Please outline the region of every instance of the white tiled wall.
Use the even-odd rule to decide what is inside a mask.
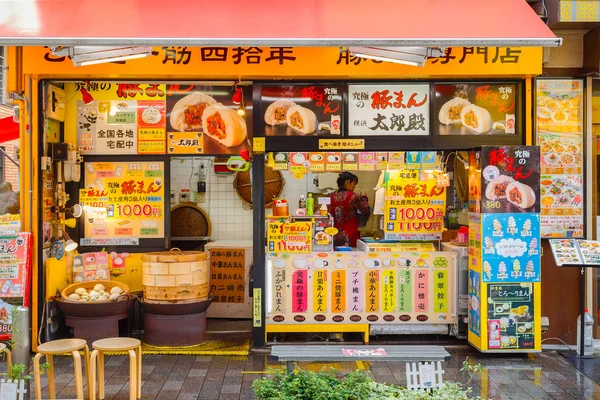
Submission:
[[[237,195],[233,186],[234,174],[226,175],[216,175],[212,166],[212,158],[206,157],[196,157],[194,158],[185,158],[171,159],[171,189],[175,189],[178,196],[181,189],[197,190],[198,174],[201,162],[205,165],[207,176],[206,191],[206,202],[197,204],[206,211],[211,221],[212,227],[211,240],[252,240],[252,210],[244,208],[243,202]]]

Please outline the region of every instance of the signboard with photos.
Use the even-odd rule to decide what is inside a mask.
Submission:
[[[590,267],[600,267],[600,241],[585,240],[577,239],[550,239],[549,241],[555,261],[558,266],[569,265],[580,265]]]

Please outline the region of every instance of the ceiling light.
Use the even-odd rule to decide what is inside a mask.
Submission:
[[[444,55],[444,50],[430,47],[387,47],[383,48],[373,47],[349,47],[349,51],[351,55],[363,58],[415,66],[423,66],[428,58],[436,58]]]
[[[59,56],[69,56],[72,60],[75,66],[83,66],[104,63],[116,62],[145,57],[152,54],[152,47],[148,46],[136,46],[116,48],[112,47],[86,46],[73,46],[71,47],[58,47],[52,49],[53,54]]]

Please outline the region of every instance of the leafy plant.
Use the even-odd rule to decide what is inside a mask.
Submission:
[[[447,383],[444,387],[435,389],[431,391],[413,391],[405,388],[376,382],[364,371],[357,370],[338,379],[334,369],[323,368],[320,372],[315,372],[298,369],[292,374],[288,374],[279,370],[270,370],[268,374],[273,375],[272,379],[264,378],[254,381],[252,387],[258,399],[263,400],[290,400],[294,399],[313,400],[439,400],[445,399],[464,400],[469,398],[470,389],[463,389],[459,383]]]
[[[483,368],[481,364],[479,363],[475,363],[470,360],[468,356],[462,364],[462,368],[461,366],[460,372],[468,375],[469,379],[466,384],[468,385],[472,380],[474,376],[474,374],[478,374],[482,372]]]

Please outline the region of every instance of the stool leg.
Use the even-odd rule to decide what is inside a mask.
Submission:
[[[76,393],[78,399],[83,399],[83,388],[82,371],[81,356],[77,350],[72,352],[74,361],[75,382],[76,386]]]
[[[88,394],[89,400],[96,400],[96,366],[97,362],[98,350],[93,350],[91,354],[89,362],[90,368],[88,372],[89,373],[88,382]]]
[[[137,349],[137,398],[140,399],[141,397],[141,384],[142,378],[141,380],[142,372],[142,349],[140,345]]]
[[[98,399],[103,400],[105,397],[105,393],[104,370],[104,355],[103,351],[98,351],[98,366],[97,364],[98,372]]]
[[[49,366],[47,370],[48,389],[49,395],[49,399],[56,399],[56,389],[55,384],[54,373],[53,356],[48,354],[49,355],[45,355],[46,361],[47,362]]]
[[[137,359],[135,350],[129,350],[130,372],[130,378],[129,376],[130,383],[130,400],[137,400],[137,387],[136,389],[137,374],[136,369],[137,365]]]
[[[36,400],[41,400],[42,398],[41,388],[40,365],[40,359],[44,355],[40,353],[37,353],[34,358],[33,362],[34,370],[34,383]]]
[[[90,353],[89,348],[86,343],[84,347],[84,361],[86,376],[86,384],[89,389],[89,387],[91,378],[89,373],[90,367],[89,360],[90,362]]]

